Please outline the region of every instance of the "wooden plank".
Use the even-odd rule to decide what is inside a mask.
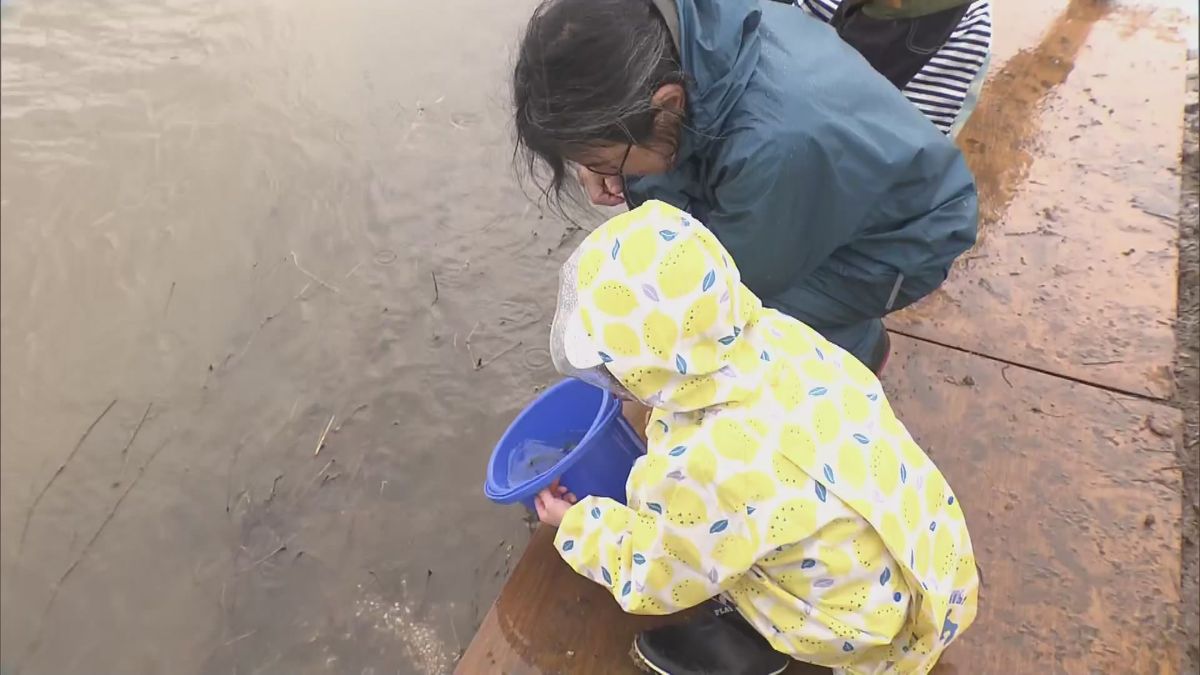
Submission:
[[[578,575],[563,562],[553,546],[554,529],[542,526],[533,535],[524,554],[458,665],[456,672],[461,674],[498,673],[517,675],[540,673],[577,673],[581,675],[629,672],[636,673],[627,655],[636,632],[679,618],[637,617],[624,614],[614,600],[599,586]]]
[[[553,546],[554,529],[542,526],[534,534],[524,554],[458,665],[456,673],[460,675],[490,674],[521,675],[569,673],[573,675],[632,675],[640,673],[628,656],[634,636],[642,630],[688,619],[689,613],[663,617],[650,617],[625,614],[605,590],[575,573],[561,559]],[[787,671],[788,675],[827,675],[829,670],[796,663]]]
[[[976,112],[959,140],[979,181],[982,220],[979,245],[960,260],[947,285],[924,301],[888,319],[889,327],[900,332],[1117,389],[1164,398],[1171,395],[1177,275],[1178,152],[1182,142],[1185,48],[1175,37],[1133,23],[1136,17],[1108,13],[1108,3],[1073,0],[1034,47],[1018,52],[992,73]]]
[[[1178,611],[1180,550],[1180,473],[1174,447],[1183,422],[1178,410],[898,336],[884,384],[895,410],[947,477],[964,506],[984,581],[979,619],[950,650],[935,673],[1177,673],[1177,642],[1172,631]]]

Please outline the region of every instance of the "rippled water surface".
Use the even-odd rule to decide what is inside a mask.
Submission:
[[[564,227],[532,206],[513,178],[504,80],[529,3],[251,0],[25,1],[11,2],[2,15],[2,246],[2,472],[2,662],[6,672],[70,673],[329,672],[444,672],[487,608],[527,532],[518,511],[492,506],[481,495],[484,461],[492,443],[535,388],[553,379],[544,348]]]

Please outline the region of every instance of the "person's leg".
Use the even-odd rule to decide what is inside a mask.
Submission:
[[[876,284],[867,284],[840,274],[827,264],[813,273],[802,283],[788,289],[776,296],[763,299],[766,305],[799,320],[815,330],[828,340],[850,353],[877,373],[885,357],[884,344],[887,334],[881,319],[890,311],[888,300],[894,288],[902,285],[902,278],[893,278],[891,282],[882,279]]]
[[[844,325],[827,325],[817,326],[813,322],[822,320],[813,313],[801,312],[804,316],[795,317],[816,330],[825,338],[847,351],[874,372],[879,373],[886,359],[887,349],[890,345],[885,327],[881,319],[870,319]],[[807,306],[810,310],[819,306],[815,303]]]
[[[877,278],[865,279],[861,269],[853,268],[831,259],[797,284],[774,296],[763,299],[765,305],[797,319],[815,330],[828,340],[850,353],[878,375],[886,359],[890,344],[881,318],[910,305],[936,290],[946,279],[949,269],[934,268],[920,276],[881,272]]]
[[[646,631],[636,636],[631,652],[635,664],[645,672],[675,675],[686,675],[706,673],[735,673],[741,675],[779,675],[793,662],[790,657],[773,649],[768,641],[743,619],[737,611],[725,611],[714,606],[689,621]]]

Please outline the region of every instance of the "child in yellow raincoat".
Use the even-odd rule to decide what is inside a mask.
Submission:
[[[951,641],[974,621],[977,601],[977,569],[961,507],[945,479],[893,414],[876,377],[865,366],[800,322],[765,307],[740,281],[739,271],[714,235],[686,214],[662,202],[648,202],[591,232],[564,268],[551,350],[559,370],[606,386],[651,406],[647,454],[636,461],[627,484],[628,507],[605,497],[574,500],[564,485],[539,493],[536,506],[542,521],[559,527],[555,543],[566,563],[609,590],[625,611],[637,614],[670,614],[719,597],[738,611],[639,635],[633,651],[641,666],[658,673],[725,672],[754,674],[782,672],[791,658],[852,673],[927,673]]]

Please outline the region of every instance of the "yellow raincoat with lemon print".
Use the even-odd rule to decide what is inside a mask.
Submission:
[[[648,431],[648,453],[636,462],[627,484],[628,506],[603,498],[586,497],[568,510],[555,539],[559,552],[576,571],[607,587],[627,612],[643,614],[672,614],[723,593],[774,648],[795,658],[852,673],[927,673],[947,645],[975,618],[978,586],[975,562],[961,507],[944,478],[895,417],[874,374],[799,321],[767,308],[741,283],[738,269],[714,235],[683,212],[661,202],[650,202],[611,220],[587,237],[574,257],[577,307],[572,313],[572,364],[591,355],[630,393],[654,408]]]

